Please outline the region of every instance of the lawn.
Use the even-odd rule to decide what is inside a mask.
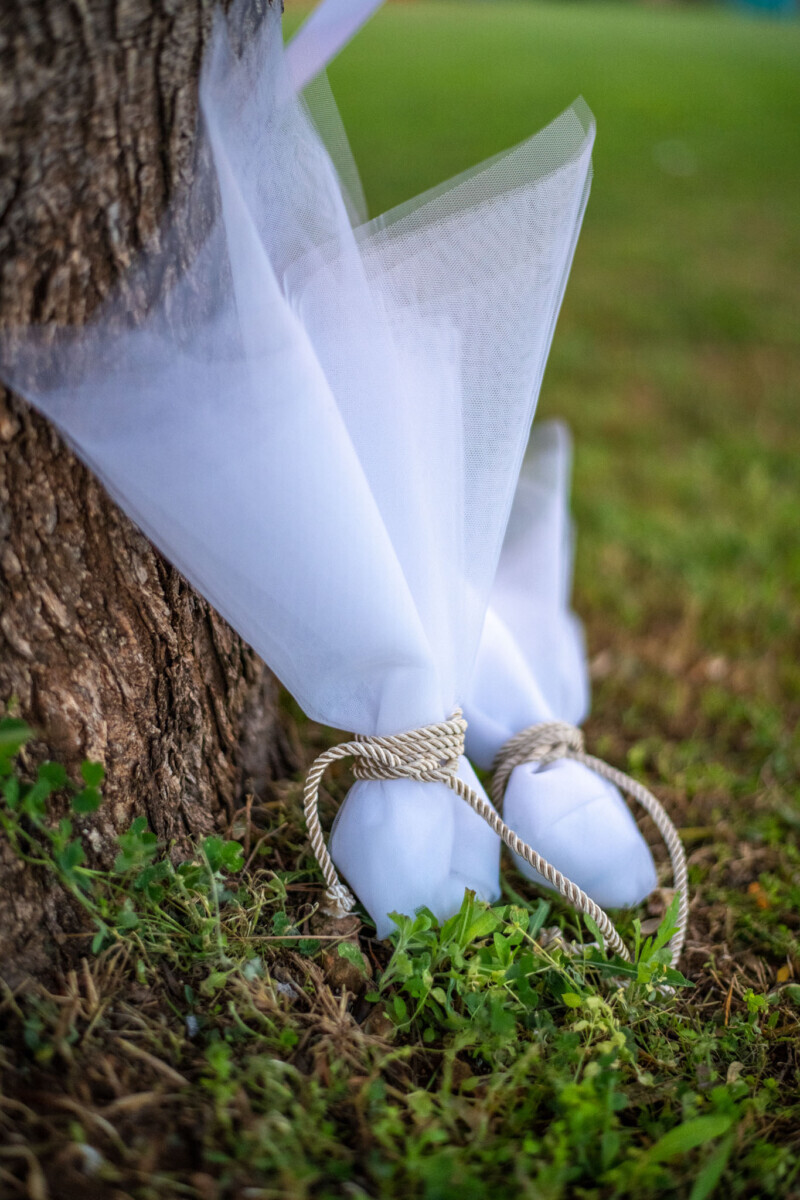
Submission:
[[[236,824],[253,865],[241,874],[237,848],[211,841],[182,873],[152,862],[154,849],[140,829],[128,836],[115,871],[92,882],[87,905],[107,931],[62,985],[0,999],[6,1047],[0,1101],[0,1195],[160,1198],[423,1197],[427,1200],[502,1198],[800,1196],[800,422],[800,23],[751,19],[726,10],[454,1],[389,5],[336,61],[329,73],[374,214],[537,131],[581,92],[598,121],[594,187],[542,393],[540,413],[565,417],[575,433],[576,604],[586,623],[595,689],[589,746],[653,786],[680,825],[690,858],[693,906],[683,970],[689,985],[660,995],[651,944],[624,988],[593,954],[574,960],[543,938],[544,925],[580,932],[566,908],[545,905],[513,875],[506,905],[492,912],[466,901],[461,917],[439,930],[425,917],[403,923],[391,947],[372,940],[368,923],[351,927],[341,949],[330,928],[308,918],[319,882],[302,831],[299,780],[265,798],[272,835]],[[667,899],[663,892],[621,924],[657,927]],[[299,720],[308,760],[334,735]],[[330,780],[334,800],[347,790],[345,770]]]

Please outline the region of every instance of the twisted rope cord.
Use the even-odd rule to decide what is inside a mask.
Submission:
[[[406,779],[443,783],[467,803],[493,830],[511,850],[541,875],[577,910],[593,919],[608,946],[625,960],[630,962],[630,954],[608,915],[572,881],[568,879],[509,828],[489,802],[470,787],[457,774],[459,756],[463,753],[466,724],[459,708],[448,721],[389,736],[358,736],[353,740],[333,747],[319,756],[309,769],[304,789],[304,812],[311,845],[326,883],[325,911],[340,918],[352,911],[356,901],[352,893],[340,880],[326,845],[318,814],[319,789],[322,777],[332,763],[347,757],[356,758],[355,773],[359,779],[385,780]],[[558,737],[537,732],[534,751],[540,755],[539,762],[577,752],[579,731],[558,724]],[[641,786],[600,762],[602,768],[625,781],[624,785]],[[519,735],[507,744],[515,754],[523,752]],[[568,744],[561,736],[563,729],[572,730]],[[530,760],[531,752],[527,748],[521,762]],[[650,801],[660,809],[657,801],[646,793]],[[588,765],[599,762],[584,756]],[[530,737],[524,746],[531,746]]]
[[[640,804],[651,817],[667,847],[671,863],[674,885],[679,897],[676,931],[669,943],[672,965],[677,966],[686,937],[689,911],[688,875],[685,852],[677,830],[658,799],[639,782],[594,756],[585,753],[582,731],[565,722],[546,722],[529,727],[507,741],[495,759],[491,798],[500,809],[508,781],[515,767],[527,762],[546,764],[562,758],[569,758],[584,765],[619,788],[624,793]],[[546,872],[539,871],[550,883],[554,882]]]

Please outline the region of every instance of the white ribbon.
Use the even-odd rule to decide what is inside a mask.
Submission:
[[[381,4],[384,0],[322,0],[294,36],[286,48],[286,63],[292,85],[297,93],[302,91],[342,49]]]

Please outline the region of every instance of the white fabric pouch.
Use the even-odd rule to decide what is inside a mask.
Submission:
[[[521,475],[491,595],[465,711],[468,720],[467,751],[478,767],[490,769],[505,742],[528,726],[555,719],[579,726],[589,711],[589,683],[582,627],[569,606],[573,553],[572,526],[568,509],[571,451],[568,429],[557,421],[534,425],[528,457]],[[525,762],[512,770],[504,797],[503,814],[508,826],[604,908],[638,903],[657,885],[653,858],[617,788],[580,763],[562,759],[545,766]],[[519,857],[516,864],[530,878],[545,886],[547,882]]]

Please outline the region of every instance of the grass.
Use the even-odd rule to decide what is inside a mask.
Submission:
[[[374,941],[367,923],[334,930],[315,911],[319,883],[301,829],[299,782],[289,782],[237,816],[227,841],[206,842],[183,868],[161,866],[141,827],[129,834],[112,871],[89,875],[78,850],[100,780],[92,768],[66,799],[59,771],[29,782],[9,733],[3,812],[6,834],[72,892],[88,930],[61,976],[0,999],[0,1195],[160,1198],[479,1197],[800,1197],[798,1054],[800,1027],[800,596],[797,288],[800,281],[799,27],[710,10],[653,10],[609,5],[459,4],[395,5],[378,15],[330,72],[374,212],[391,205],[531,133],[582,91],[599,118],[595,185],[542,395],[541,412],[566,416],[576,434],[577,606],[586,621],[595,687],[590,745],[653,785],[681,826],[690,857],[693,910],[683,970],[690,983],[666,997],[652,991],[661,969],[652,940],[624,989],[596,952],[566,958],[550,931],[582,932],[566,909],[547,906],[517,878],[496,911],[466,901],[462,914],[439,930],[426,915],[402,921],[391,945]],[[663,921],[666,895],[659,891],[636,917],[652,936]],[[332,735],[299,721],[309,760]],[[51,804],[74,807],[69,830],[50,823]],[[332,773],[330,795],[341,800],[348,777]]]

